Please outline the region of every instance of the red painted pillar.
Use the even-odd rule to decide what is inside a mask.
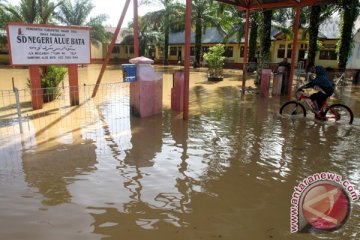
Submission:
[[[138,19],[138,0],[133,0],[134,10],[134,57],[139,57],[139,36]]]
[[[245,91],[245,86],[247,71],[246,65],[248,62],[248,40],[249,30],[249,26],[250,10],[248,9],[246,9],[246,15],[245,30],[245,34],[244,39],[245,37],[244,48],[244,53],[243,68],[243,72],[242,89],[243,94]]]
[[[186,0],[186,5],[185,26],[185,52],[184,73],[184,102],[183,107],[184,105],[183,114],[183,120],[187,120],[189,116],[189,81],[190,61],[190,47],[191,41],[190,43],[191,29],[191,22],[192,4],[192,0]]]
[[[69,84],[69,88],[70,102],[71,106],[79,105],[79,97],[78,78],[78,66],[73,64],[74,65],[68,65]]]
[[[292,47],[291,66],[290,71],[288,89],[288,98],[291,99],[292,93],[292,88],[294,71],[295,63],[296,63],[297,51],[298,33],[300,21],[300,4],[296,5],[296,13],[294,25],[294,29],[293,30],[294,34],[292,46]]]
[[[42,93],[40,75],[39,66],[35,65],[31,65],[30,67],[29,65],[30,84],[31,89],[32,105],[32,106],[34,110],[41,109],[43,105],[43,95]]]

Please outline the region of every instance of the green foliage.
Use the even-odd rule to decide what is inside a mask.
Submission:
[[[258,25],[259,19],[260,17],[258,12],[254,12],[251,14],[250,23],[251,27],[249,39],[249,50],[248,61],[251,62],[256,62],[257,43],[258,33]]]
[[[44,88],[49,88],[58,87],[62,80],[63,82],[64,77],[67,72],[66,68],[62,67],[54,66],[48,66],[46,70],[46,74],[42,73],[40,77],[41,79],[41,87]]]
[[[49,102],[55,99],[60,96],[59,84],[63,81],[64,77],[67,72],[66,68],[62,67],[50,66],[48,66],[45,74],[41,74],[40,79],[41,77],[41,86],[43,89],[43,101],[45,102]]]
[[[194,67],[200,66],[200,60],[202,52],[202,35],[204,31],[208,27],[215,27],[221,32],[225,32],[220,25],[222,19],[217,15],[217,11],[219,7],[219,3],[217,1],[199,0],[193,0],[192,3],[192,21],[195,26],[195,58]]]
[[[144,24],[140,26],[143,23],[139,21],[139,28],[142,33],[146,31],[161,32],[163,33],[163,43],[161,47],[164,51],[163,52],[164,65],[168,64],[169,35],[173,31],[180,31],[184,29],[185,5],[174,0],[143,0],[138,2],[139,4],[164,6],[162,7],[164,8],[154,12],[151,12],[145,15],[142,20]],[[140,49],[141,53],[145,51],[144,49]],[[160,36],[155,38],[160,39]]]
[[[261,28],[262,34],[260,35],[261,39],[261,59],[263,63],[269,61],[270,57],[271,37],[271,30],[272,14],[272,10],[267,10],[262,12],[262,18],[263,16],[262,22],[262,26],[261,24],[262,30]]]
[[[222,44],[217,44],[216,46],[210,47],[208,52],[203,55],[205,56],[203,56],[206,61],[208,65],[209,71],[209,77],[214,77],[218,78],[222,77],[222,70],[224,63],[225,58],[224,56],[225,50],[225,46]]]
[[[19,5],[15,6],[11,5],[4,5],[3,7],[5,12],[10,15],[11,18],[15,21],[31,23],[42,24],[47,24],[51,23],[55,9],[62,3],[60,2],[56,4],[49,0],[21,0]]]
[[[59,85],[63,80],[67,72],[66,68],[62,67],[54,66],[47,66],[45,72],[46,73],[42,72],[40,76],[41,82],[41,87],[43,90],[43,99],[44,103],[52,101],[58,97],[60,96],[60,92]],[[27,84],[29,88],[30,86],[30,82],[29,78]]]

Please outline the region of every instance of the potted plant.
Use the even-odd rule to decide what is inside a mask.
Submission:
[[[223,44],[217,44],[216,46],[210,47],[208,52],[204,54],[204,58],[207,63],[208,67],[208,80],[211,81],[219,81],[223,80],[223,68],[225,57],[224,58],[225,48]]]

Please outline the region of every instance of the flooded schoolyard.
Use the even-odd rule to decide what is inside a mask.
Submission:
[[[16,119],[12,121],[14,111],[2,116],[0,143],[0,239],[122,239],[127,240],[150,239],[205,239],[360,239],[360,202],[352,202],[352,209],[346,224],[337,231],[323,234],[290,234],[290,214],[291,198],[295,187],[306,177],[321,172],[333,172],[348,180],[360,191],[360,88],[356,86],[347,86],[337,90],[336,97],[330,101],[344,103],[352,108],[355,116],[354,124],[350,126],[315,121],[311,116],[304,119],[285,119],[278,114],[279,108],[287,99],[283,97],[260,98],[252,81],[246,83],[252,88],[242,96],[240,71],[228,70],[224,81],[216,83],[207,83],[205,70],[201,69],[190,73],[190,117],[188,121],[182,121],[182,114],[170,111],[170,89],[172,85],[172,75],[179,67],[157,67],[157,71],[164,73],[163,90],[163,111],[161,115],[143,119],[132,117],[129,110],[128,83],[122,83],[122,76],[118,66],[109,67],[104,76],[103,85],[99,90],[97,98],[90,99],[100,68],[100,64],[79,69],[80,96],[83,100],[78,107],[60,106],[53,103],[44,106],[44,111],[33,113],[27,103],[22,104],[22,110],[24,133],[20,135]],[[0,90],[12,89],[11,77],[18,89],[26,89],[27,69],[1,69]]]

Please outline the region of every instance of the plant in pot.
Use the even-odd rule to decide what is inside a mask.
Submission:
[[[207,63],[208,67],[208,80],[211,81],[219,81],[223,80],[223,68],[225,57],[224,58],[225,48],[223,44],[217,44],[216,46],[210,47],[208,52],[204,54],[204,58]]]

